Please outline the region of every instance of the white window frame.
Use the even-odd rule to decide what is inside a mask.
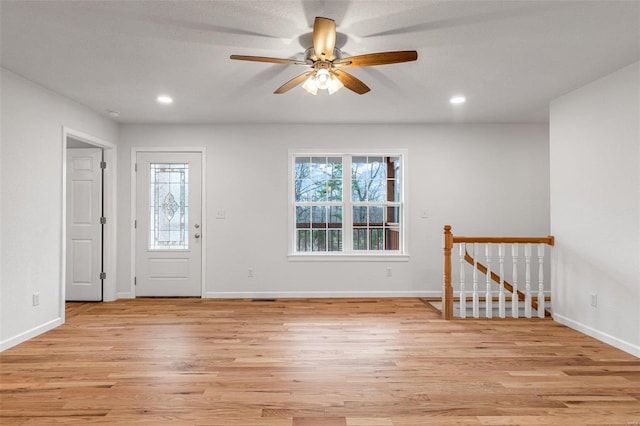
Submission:
[[[288,196],[287,200],[288,232],[288,261],[400,261],[409,261],[407,234],[408,236],[408,222],[407,218],[408,204],[407,187],[408,165],[408,150],[404,149],[372,150],[345,150],[336,151],[301,149],[290,149],[288,155]],[[401,216],[400,233],[400,246],[398,251],[383,251],[353,250],[353,242],[351,184],[345,185],[343,180],[343,234],[343,252],[332,251],[320,252],[295,252],[295,228],[294,173],[295,158],[301,156],[312,156],[343,157],[343,170],[349,171],[347,176],[351,176],[351,158],[357,156],[368,156],[399,157],[401,166],[400,192],[401,196],[400,205]]]

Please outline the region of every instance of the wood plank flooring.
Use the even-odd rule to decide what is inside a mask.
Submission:
[[[1,353],[0,420],[1,425],[62,424],[134,424],[335,426],[396,425],[635,425],[640,423],[640,360],[548,319],[443,321],[435,310],[418,299],[296,299],[271,301],[192,299],[142,299],[92,304],[69,304],[67,324]]]

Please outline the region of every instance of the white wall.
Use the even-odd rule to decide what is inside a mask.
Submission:
[[[548,128],[546,124],[505,125],[302,125],[122,125],[119,133],[118,222],[118,296],[131,297],[130,233],[131,147],[158,146],[201,146],[207,149],[207,219],[206,297],[360,296],[390,295],[409,296],[440,296],[442,281],[442,261],[441,238],[443,225],[450,223],[458,234],[495,235],[549,235],[549,187]],[[318,148],[330,150],[408,148],[408,190],[409,262],[292,262],[287,260],[287,171],[288,151],[292,148]],[[217,209],[226,209],[226,220],[214,219]],[[429,209],[429,219],[420,219],[420,210]],[[255,276],[249,279],[247,272],[248,267],[254,268]],[[393,277],[386,277],[386,267],[392,267]]]
[[[5,69],[1,69],[1,155],[0,188],[1,199],[0,214],[2,226],[0,241],[1,262],[0,275],[0,304],[1,310],[0,349],[8,348],[58,325],[63,319],[61,296],[62,211],[62,127],[66,126],[112,142],[117,139],[117,125],[84,107],[31,82]],[[40,306],[32,307],[32,295],[36,292],[40,293]]]
[[[559,98],[551,103],[550,124],[551,217],[552,232],[556,237],[555,259],[553,267],[553,299],[554,319],[636,355],[640,357],[640,64],[635,63]],[[597,295],[597,307],[590,306],[591,294]]]

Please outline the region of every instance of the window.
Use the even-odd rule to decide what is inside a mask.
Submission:
[[[373,154],[320,154],[292,153],[291,158],[291,210],[293,219],[291,223],[291,241],[293,254],[403,254],[403,157],[401,153]]]

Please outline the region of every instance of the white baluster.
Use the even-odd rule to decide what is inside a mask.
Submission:
[[[525,315],[527,318],[531,318],[531,287],[530,289],[531,279],[530,263],[531,259],[531,244],[527,243],[525,246],[525,260],[526,264],[525,275]]]
[[[477,256],[479,252],[479,243],[473,243],[473,257],[474,261],[473,270],[473,292],[472,296],[473,318],[479,318],[479,299],[477,270]]]
[[[486,243],[485,246],[485,253],[487,266],[486,281],[486,291],[485,295],[486,301],[486,318],[492,318],[492,306],[491,283],[491,264],[492,248],[491,244]]]
[[[460,293],[459,295],[460,301],[459,305],[460,309],[460,318],[466,318],[466,303],[465,280],[464,259],[466,244],[462,242],[459,246],[460,268]]]
[[[504,281],[504,243],[501,243],[498,248],[499,248],[499,266],[500,276],[499,299],[499,318],[505,318],[505,304]]]
[[[544,288],[544,270],[543,266],[545,250],[545,245],[541,242],[538,246],[538,262],[539,266],[538,279],[538,318],[545,318],[545,311]]]
[[[512,286],[513,286],[511,310],[512,310],[512,318],[519,318],[519,298],[517,284],[518,271],[517,270],[518,244],[514,243],[512,246],[512,263],[513,267],[512,272]]]

